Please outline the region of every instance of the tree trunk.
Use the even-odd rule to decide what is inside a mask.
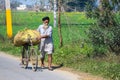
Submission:
[[[58,5],[58,32],[60,40],[60,47],[64,46],[63,45],[62,37],[61,28],[61,19],[60,21],[61,13],[61,2],[60,1],[62,0],[59,0]]]

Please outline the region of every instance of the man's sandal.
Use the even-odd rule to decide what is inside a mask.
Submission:
[[[49,68],[48,69],[48,70],[53,71],[53,68],[51,67]]]

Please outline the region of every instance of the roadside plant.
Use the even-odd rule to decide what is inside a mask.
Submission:
[[[97,20],[96,26],[95,24],[93,28],[93,25],[91,28],[90,26],[89,33],[88,35],[91,40],[91,42],[95,47],[95,49],[98,45],[99,47],[97,48],[102,48],[99,46],[103,46],[107,47],[108,51],[111,51],[118,55],[120,50],[120,34],[119,36],[120,31],[119,20],[116,15],[117,15],[118,12],[115,12],[114,9],[115,8],[109,1],[105,0],[100,0],[100,4],[96,10],[93,15],[95,15],[95,17]],[[96,49],[94,50],[98,50],[100,49]],[[101,53],[103,53],[102,51]]]

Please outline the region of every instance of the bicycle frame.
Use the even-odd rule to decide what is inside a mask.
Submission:
[[[28,35],[29,39],[28,37],[28,43],[27,43],[23,45],[22,56],[22,62],[24,66],[25,70],[26,69],[28,68],[28,64],[31,60],[32,64],[32,68],[35,72],[37,70],[38,64],[38,57],[37,53],[34,48],[33,46],[31,37]]]

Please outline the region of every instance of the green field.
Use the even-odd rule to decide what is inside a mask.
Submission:
[[[91,19],[86,19],[84,13],[80,13],[80,12],[78,13],[61,13],[61,25],[63,40],[64,43],[69,43],[67,42],[75,41],[80,39],[84,39],[82,38],[86,37],[86,34],[84,33],[86,29],[91,25],[89,24],[92,24],[96,21]],[[51,20],[50,21],[50,25],[53,26],[53,13],[41,12],[38,13],[34,12],[12,12],[13,32],[13,37],[15,36],[17,32],[26,28],[33,29],[37,29],[40,24],[42,24],[42,17],[47,16],[49,16]],[[0,24],[1,29],[0,30],[0,34],[6,37],[6,27],[4,23],[5,23],[5,19],[4,15],[5,17],[4,13],[0,13],[1,14],[2,14],[0,23],[1,25]],[[53,27],[53,32],[54,42],[56,46],[57,47],[59,43],[58,31],[58,27],[56,26],[57,27]],[[57,20],[58,22],[58,19]]]

